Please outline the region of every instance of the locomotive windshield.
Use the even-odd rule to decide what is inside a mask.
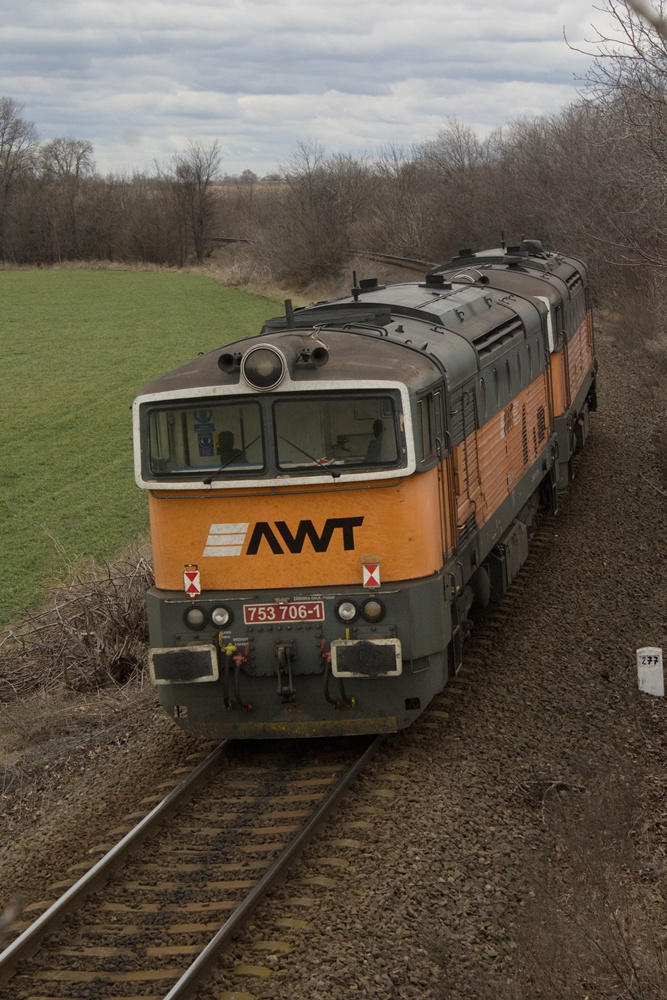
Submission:
[[[167,477],[231,479],[313,474],[342,471],[373,471],[396,466],[405,455],[400,429],[398,397],[393,394],[329,392],[316,394],[304,393],[249,398],[236,396],[225,400],[177,401],[147,405],[144,414],[144,462],[151,478]]]
[[[212,471],[217,469],[234,476],[259,473],[265,467],[265,462],[260,407],[256,401],[220,403],[216,401],[185,407],[173,405],[168,408],[152,409],[148,416],[150,471],[153,476]]]
[[[345,396],[336,397],[323,396],[303,398],[294,395],[288,400],[275,402],[274,411],[277,463],[281,470],[313,469],[318,466],[368,467],[391,466],[397,463],[399,456],[399,446],[394,401],[390,396]]]

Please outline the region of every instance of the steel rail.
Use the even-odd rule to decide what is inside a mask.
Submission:
[[[20,959],[31,957],[36,951],[45,934],[58,927],[66,913],[78,908],[88,894],[105,882],[115,866],[148,836],[152,834],[174,810],[188,800],[203,780],[210,777],[209,771],[216,768],[224,749],[230,741],[226,740],[211,752],[206,758],[106,854],[0,954],[0,984],[10,979]]]
[[[353,256],[360,256],[386,263],[393,264],[406,269],[420,271],[429,270],[441,266],[441,263],[389,254],[371,251],[359,250],[348,250],[349,254]]]
[[[375,738],[360,757],[352,764],[293,839],[225,922],[191,965],[165,996],[163,1000],[183,1000],[192,995],[201,982],[209,976],[221,953],[248,920],[261,901],[281,878],[286,868],[294,861],[323,823],[334,806],[356,778],[368,765],[386,737],[382,735]]]
[[[422,271],[440,267],[441,263],[412,258],[372,251],[350,249],[348,252],[350,256],[360,256],[395,265],[410,270]],[[240,237],[227,237],[215,236],[207,238],[211,242],[231,245],[241,243],[248,244],[252,243],[251,239]]]

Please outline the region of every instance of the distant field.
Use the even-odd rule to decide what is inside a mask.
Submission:
[[[202,352],[259,331],[263,320],[282,311],[276,302],[217,284],[213,279],[187,273],[92,270],[0,270],[0,394],[3,416],[0,440],[0,624],[38,602],[49,582],[67,575],[69,565],[88,555],[106,561],[148,528],[146,494],[134,486],[130,408],[134,395],[151,379]]]

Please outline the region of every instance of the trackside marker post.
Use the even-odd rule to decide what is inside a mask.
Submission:
[[[644,647],[637,650],[637,665],[639,690],[654,696],[664,697],[663,650],[657,647]]]

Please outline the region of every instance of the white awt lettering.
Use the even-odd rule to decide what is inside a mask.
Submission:
[[[203,555],[210,557],[219,557],[240,556],[250,522],[244,523],[212,524],[209,533]]]

